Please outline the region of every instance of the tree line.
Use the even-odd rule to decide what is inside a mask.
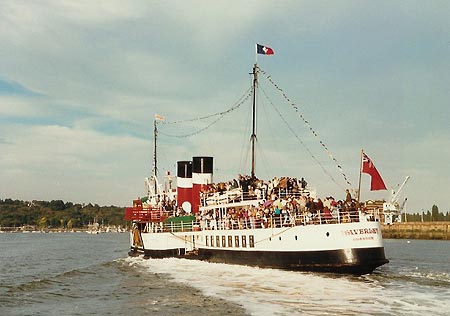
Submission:
[[[18,227],[26,225],[35,226],[39,228],[78,228],[85,227],[96,222],[100,224],[108,225],[125,226],[127,222],[123,221],[125,208],[114,206],[100,206],[97,204],[75,204],[71,202],[65,202],[61,200],[43,201],[30,201],[32,202],[8,199],[0,200],[0,226],[5,227]]]
[[[127,222],[124,221],[124,216],[125,208],[114,206],[100,206],[97,204],[75,204],[71,202],[65,202],[61,200],[43,201],[30,201],[32,202],[8,199],[4,200],[0,199],[0,226],[5,227],[20,227],[26,225],[35,226],[39,228],[78,228],[85,227],[96,222],[100,224],[107,225],[126,226]],[[450,221],[450,212],[443,213],[439,211],[438,206],[433,205],[431,211],[411,213],[405,213],[402,217],[402,221],[415,222]]]
[[[450,221],[450,212],[445,212],[447,213],[440,212],[438,207],[437,205],[433,205],[431,211],[429,210],[425,212],[425,211],[413,213],[404,213],[402,219],[404,220],[406,215],[406,221],[409,222],[425,222],[446,221]]]

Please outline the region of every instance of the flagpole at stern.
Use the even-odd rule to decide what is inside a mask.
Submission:
[[[359,181],[358,190],[357,201],[359,206],[360,200],[360,192],[361,186],[362,170],[362,162],[363,154],[364,150],[362,148],[361,151],[360,162],[359,177]]]

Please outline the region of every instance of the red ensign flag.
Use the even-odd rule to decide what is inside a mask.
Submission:
[[[387,189],[383,180],[379,173],[375,167],[371,159],[363,152],[362,153],[362,168],[361,172],[364,173],[369,174],[371,177],[371,191],[378,190],[387,190]]]

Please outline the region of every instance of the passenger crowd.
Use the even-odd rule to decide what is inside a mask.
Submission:
[[[272,199],[275,195],[282,196],[286,196],[288,192],[294,195],[298,195],[306,190],[307,183],[302,177],[300,181],[296,178],[282,177],[280,178],[276,177],[267,182],[247,175],[239,175],[238,179],[234,179],[227,182],[222,182],[215,184],[211,184],[208,189],[204,194],[209,195],[216,193],[221,194],[225,192],[240,189],[245,199]]]
[[[348,190],[345,200],[337,200],[330,196],[323,199],[313,197],[307,187],[307,183],[304,178],[299,179],[286,177],[278,178],[276,177],[267,182],[248,176],[240,175],[238,179],[210,185],[207,191],[201,193],[203,206],[234,202],[245,200],[260,200],[259,205],[250,205],[228,208],[222,215],[218,208],[205,210],[195,215],[202,229],[237,229],[260,228],[289,226],[303,224],[317,224],[359,221],[358,207],[355,200],[351,196]],[[176,211],[176,216],[186,215],[185,211],[178,207]]]

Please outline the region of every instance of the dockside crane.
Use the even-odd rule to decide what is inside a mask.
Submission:
[[[385,224],[391,224],[394,222],[401,222],[401,218],[402,212],[406,202],[407,198],[403,201],[400,206],[398,200],[399,196],[410,177],[411,176],[406,176],[406,177],[402,184],[398,188],[397,190],[393,189],[391,191],[391,195],[389,201],[383,203],[383,208],[384,220]]]

